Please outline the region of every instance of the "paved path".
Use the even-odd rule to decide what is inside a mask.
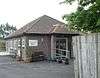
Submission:
[[[37,62],[25,64],[21,63],[17,63],[10,58],[8,57],[0,57],[0,78],[74,78],[73,66],[72,65],[68,65],[53,63],[41,62]]]

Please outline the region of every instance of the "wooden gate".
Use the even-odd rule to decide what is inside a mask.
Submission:
[[[73,53],[75,58],[74,63],[75,78],[100,78],[100,74],[99,76],[100,72],[100,34],[89,34],[91,35],[79,36],[73,37]]]

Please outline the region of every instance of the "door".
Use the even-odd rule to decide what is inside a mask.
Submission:
[[[68,42],[66,38],[58,38],[60,39],[56,39],[56,57],[66,57],[68,48]]]

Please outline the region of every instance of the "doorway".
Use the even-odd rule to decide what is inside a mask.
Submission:
[[[59,57],[62,58],[66,58],[67,57],[68,59],[68,51],[69,53],[68,48],[68,39],[66,38],[57,38],[56,41],[56,57],[59,58]]]

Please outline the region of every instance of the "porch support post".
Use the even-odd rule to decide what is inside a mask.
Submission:
[[[52,34],[51,39],[51,59],[54,59],[54,36]]]

